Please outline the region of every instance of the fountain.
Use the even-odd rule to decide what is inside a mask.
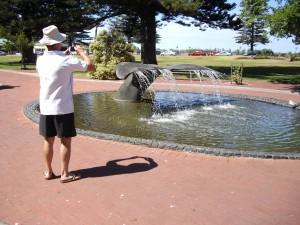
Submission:
[[[116,67],[116,74],[119,79],[125,79],[124,83],[120,87],[116,96],[116,100],[133,101],[141,101],[147,88],[151,85],[156,78],[162,75],[169,80],[175,80],[171,72],[184,72],[195,73],[200,80],[202,76],[206,75],[213,79],[218,78],[218,72],[209,68],[196,65],[192,64],[181,64],[173,65],[165,67],[161,67],[157,65],[151,64],[143,64],[128,62],[121,62]]]
[[[146,65],[135,63],[120,63],[116,69],[118,78],[125,80],[117,92],[93,92],[77,94],[74,96],[75,116],[78,133],[95,137],[146,145],[154,147],[207,153],[211,154],[229,156],[239,156],[271,158],[283,158],[300,159],[300,111],[297,103],[290,103],[270,99],[237,95],[211,94],[202,93],[200,85],[198,91],[189,92],[179,90],[178,86],[172,90],[155,90],[154,92],[147,90],[158,76],[174,83],[172,72],[183,72],[196,75],[200,81],[205,77],[209,77],[214,83],[218,83],[217,78],[218,72],[205,67],[188,64],[182,64],[163,67],[155,65]],[[33,102],[25,106],[25,114],[34,121],[38,122],[38,102]]]
[[[156,65],[144,64],[124,62],[120,63],[116,66],[116,74],[119,79],[125,79],[125,81],[120,88],[116,96],[116,100],[133,101],[140,101],[146,90],[157,77],[162,74],[162,70]]]

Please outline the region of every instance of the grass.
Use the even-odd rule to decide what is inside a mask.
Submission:
[[[300,61],[296,61],[290,62],[288,60],[270,59],[253,59],[244,57],[232,56],[161,56],[157,56],[158,64],[163,66],[167,65],[178,64],[194,64],[209,67],[218,71],[226,74],[225,79],[230,79],[230,73],[231,65],[238,65],[243,64],[244,70],[243,78],[247,80],[264,80],[272,82],[281,83],[300,84]],[[0,69],[9,69],[20,70],[22,66],[20,62],[22,56],[17,56],[0,56]],[[87,73],[76,73],[74,77],[87,77]],[[35,65],[28,65],[27,67],[30,69],[34,69]],[[140,62],[140,56],[135,55],[137,62]],[[187,78],[184,76],[180,76],[180,78]]]
[[[23,67],[21,63],[21,56],[17,55],[8,55],[6,56],[0,56],[0,69],[6,69],[19,70]],[[26,64],[26,68],[29,69],[35,69],[35,65],[33,64]]]
[[[207,56],[205,57],[201,56],[197,57],[193,56],[158,56],[157,59],[159,65],[182,64],[188,63],[189,64],[194,64],[209,67],[218,71],[226,74],[225,79],[230,79],[231,65],[243,65],[244,69],[243,78],[247,80],[264,80],[276,83],[281,83],[300,84],[300,61],[296,61],[290,62],[288,60],[270,59],[254,59],[242,57],[234,56]]]

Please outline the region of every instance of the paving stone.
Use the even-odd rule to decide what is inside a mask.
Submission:
[[[299,177],[300,160],[251,158],[247,157],[225,157],[191,151],[188,158],[186,152],[152,148],[144,146],[93,138],[81,135],[75,138],[72,144],[71,170],[84,174],[84,179],[67,184],[61,184],[58,179],[45,181],[42,176],[44,169],[42,158],[42,139],[38,134],[38,126],[23,115],[22,109],[25,104],[38,98],[39,90],[38,78],[27,73],[23,75],[19,73],[0,70],[0,83],[10,84],[13,88],[0,90],[0,102],[4,107],[0,107],[0,175],[1,179],[0,192],[0,217],[3,224],[41,224],[45,225],[96,224],[114,225],[119,224],[160,225],[182,224],[186,225],[199,224],[213,225],[242,224],[281,224],[298,225],[300,220],[300,181]],[[250,82],[248,88],[231,86],[225,83],[222,92],[255,96],[300,102],[300,96],[288,92],[292,86]],[[74,87],[76,92],[94,90],[115,90],[120,86],[120,82],[105,82],[75,81]],[[60,170],[59,151],[59,143],[56,139],[53,168],[58,175]],[[193,88],[189,82],[181,81],[182,87],[189,89]],[[196,151],[212,153],[212,150],[198,147]],[[163,87],[163,81],[158,80],[156,87]],[[210,91],[212,86],[204,86],[203,90]],[[138,155],[141,158],[131,158]],[[124,199],[120,199],[123,193]]]

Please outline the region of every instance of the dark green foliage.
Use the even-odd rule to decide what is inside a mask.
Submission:
[[[139,17],[134,15],[122,15],[117,17],[116,17],[111,20],[110,25],[111,28],[120,32],[124,34],[129,42],[142,43],[142,38],[141,33],[142,25],[141,21]],[[159,43],[160,37],[157,33],[156,36],[156,43]]]
[[[18,34],[23,33],[30,43],[37,41],[42,37],[42,28],[52,24],[54,24],[58,27],[60,31],[67,34],[69,42],[71,42],[77,38],[83,39],[88,37],[83,30],[96,20],[90,16],[93,11],[90,6],[91,1],[77,0],[68,0],[64,1],[54,0],[2,0],[0,3],[0,36],[16,44],[16,38]],[[32,46],[30,51],[24,51],[24,60],[29,61],[34,61]]]
[[[243,75],[243,64],[239,64],[241,65],[231,65],[231,82],[233,82],[239,85],[242,85]]]
[[[133,20],[133,23],[128,23],[127,28],[126,35],[133,34],[132,36],[139,37],[142,44],[141,47],[141,54],[143,63],[157,64],[155,52],[156,50],[155,44],[157,39],[156,28],[161,25],[161,22],[165,22],[174,21],[180,24],[189,26],[192,24],[203,30],[208,27],[217,28],[239,28],[240,20],[235,18],[237,17],[229,13],[235,6],[235,4],[231,4],[224,0],[162,0],[150,0],[146,1],[142,0],[98,0],[98,7],[105,10],[106,15],[116,15],[114,16],[126,15],[128,21]],[[162,20],[157,20],[157,15],[160,14]],[[187,18],[190,22],[185,22]]]
[[[269,23],[271,30],[271,34],[280,37],[292,37],[295,44],[300,44],[300,1],[298,0],[287,0],[284,5],[277,8],[273,8],[273,12],[269,17]]]
[[[20,33],[16,35],[15,44],[15,45],[18,50],[22,55],[22,61],[23,69],[26,69],[26,62],[27,62],[31,59],[27,59],[26,56],[27,56],[26,52],[31,51],[32,44],[29,40],[24,33]]]
[[[90,5],[89,6],[90,1],[76,0],[69,0],[65,1],[51,0],[2,0],[0,3],[0,15],[1,26],[5,31],[7,35],[15,35],[18,33],[23,32],[30,41],[39,39],[42,35],[42,28],[52,24],[55,24],[60,30],[68,35],[72,39],[76,38],[79,35],[85,34],[84,29],[96,20],[90,16],[91,10],[89,9]]]
[[[41,29],[46,26],[53,24],[57,25],[61,32],[68,34],[70,42],[78,37],[83,38],[84,30],[98,26],[107,19],[117,16],[126,16],[126,25],[127,29],[123,29],[130,41],[134,38],[140,38],[142,54],[142,61],[145,63],[157,63],[155,54],[156,50],[156,42],[157,38],[156,29],[163,22],[175,21],[180,24],[189,26],[191,23],[203,30],[208,27],[217,28],[239,28],[240,21],[235,16],[230,14],[230,10],[234,8],[235,4],[228,3],[227,0],[122,0],[20,0],[2,0],[0,3],[0,26],[5,29],[5,38],[12,40],[10,37],[14,36],[19,33],[23,32],[30,41],[35,41],[42,37]],[[161,16],[158,22],[157,17],[159,13]]]
[[[259,55],[266,56],[273,56],[274,54],[273,50],[269,49],[262,49],[259,51]]]
[[[122,15],[112,19],[110,23],[110,27],[115,30],[117,30],[123,33],[125,33],[124,34],[129,42],[132,42],[141,43],[142,40],[140,31],[141,29],[141,21],[139,17],[135,15]]]

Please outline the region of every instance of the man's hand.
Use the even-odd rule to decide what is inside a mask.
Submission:
[[[64,54],[66,55],[70,55],[71,53],[70,48],[66,48],[68,49],[64,50]]]
[[[74,46],[74,48],[78,55],[82,57],[85,62],[87,63],[88,67],[87,66],[87,71],[95,71],[95,68],[91,60],[85,52],[83,48],[79,45],[75,45],[77,46]]]
[[[74,48],[78,55],[80,55],[85,54],[84,49],[79,45],[75,45]]]

